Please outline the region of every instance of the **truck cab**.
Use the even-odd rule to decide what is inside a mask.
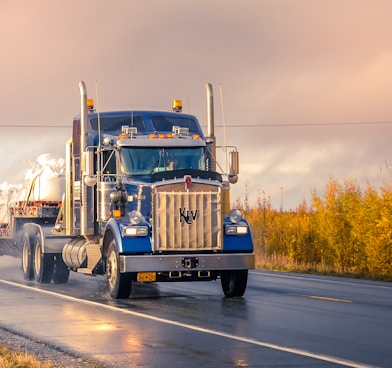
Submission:
[[[61,253],[62,267],[56,266],[62,273],[72,271],[95,275],[103,275],[107,278],[109,295],[113,298],[129,298],[133,282],[188,281],[207,281],[220,279],[224,294],[228,297],[242,296],[246,289],[248,270],[254,267],[253,243],[250,228],[238,209],[230,209],[230,183],[235,183],[238,173],[238,152],[234,149],[230,154],[231,161],[229,173],[217,172],[216,153],[216,142],[210,122],[206,137],[196,117],[181,112],[181,101],[174,100],[172,111],[124,111],[96,112],[92,100],[88,100],[85,84],[80,81],[81,105],[81,115],[74,118],[72,138],[66,143],[66,164],[65,193],[62,209],[52,230],[52,235],[43,236],[42,243],[52,244],[57,256]],[[43,259],[42,266],[53,267],[53,262]],[[208,99],[212,94],[212,87],[208,85]],[[40,253],[45,254],[44,245]],[[56,278],[64,280],[69,277]]]

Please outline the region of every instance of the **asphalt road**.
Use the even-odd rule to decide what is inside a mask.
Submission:
[[[116,301],[110,299],[106,291],[104,278],[72,274],[67,285],[37,285],[23,280],[19,259],[3,256],[0,260],[0,324],[24,334],[116,367],[342,367],[365,367],[369,366],[392,367],[392,285],[388,283],[306,275],[251,271],[247,291],[243,298],[229,299],[223,297],[219,282],[142,284],[135,284],[131,299]]]

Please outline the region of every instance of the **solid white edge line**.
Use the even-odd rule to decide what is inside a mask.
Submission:
[[[250,338],[242,337],[219,331],[201,327],[154,316],[149,315],[116,307],[92,301],[77,298],[42,289],[5,280],[0,280],[1,283],[11,286],[38,292],[66,300],[94,306],[146,319],[179,327],[195,331],[226,338],[254,345],[272,349],[319,360],[354,368],[376,368],[376,366],[368,365],[348,360],[326,355],[314,353],[305,350],[287,347],[260,341]]]

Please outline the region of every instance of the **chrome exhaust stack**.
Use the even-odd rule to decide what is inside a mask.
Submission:
[[[84,82],[80,80],[79,85],[81,102],[80,125],[80,159],[81,163],[80,186],[81,193],[80,194],[80,234],[84,236],[94,235],[93,188],[86,185],[85,180],[91,173],[88,172],[88,157],[87,146],[88,124],[87,90]]]
[[[207,142],[210,146],[212,157],[211,167],[211,171],[216,171],[216,140],[214,130],[214,105],[213,88],[211,83],[206,83],[207,103]]]
[[[80,133],[81,154],[85,154],[83,153],[86,152],[87,144],[87,122],[88,118],[87,99],[87,90],[84,81],[80,81],[79,83],[80,95],[81,100],[80,101],[81,107],[80,120],[81,128],[80,126],[81,131]]]

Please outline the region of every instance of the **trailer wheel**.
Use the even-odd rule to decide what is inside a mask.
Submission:
[[[32,247],[28,233],[24,233],[22,239],[22,265],[23,275],[25,280],[32,280],[34,277],[33,268],[32,251]]]
[[[52,279],[53,275],[54,267],[54,259],[53,254],[49,254],[43,253],[41,247],[42,241],[39,233],[37,233],[34,238],[33,262],[34,276],[35,280],[39,283],[50,283]]]
[[[222,289],[226,297],[242,297],[244,294],[247,286],[248,270],[233,270],[231,271],[226,271],[222,272],[221,277],[221,281]]]
[[[106,261],[106,274],[108,282],[109,293],[112,298],[117,299],[126,299],[130,297],[132,286],[132,273],[121,273],[119,266],[119,259],[118,255],[116,251],[116,247],[115,240],[112,240],[110,244]]]
[[[61,254],[59,253],[54,255],[54,265],[53,278],[53,282],[56,284],[63,284],[68,282],[70,271],[66,264],[64,262]]]

